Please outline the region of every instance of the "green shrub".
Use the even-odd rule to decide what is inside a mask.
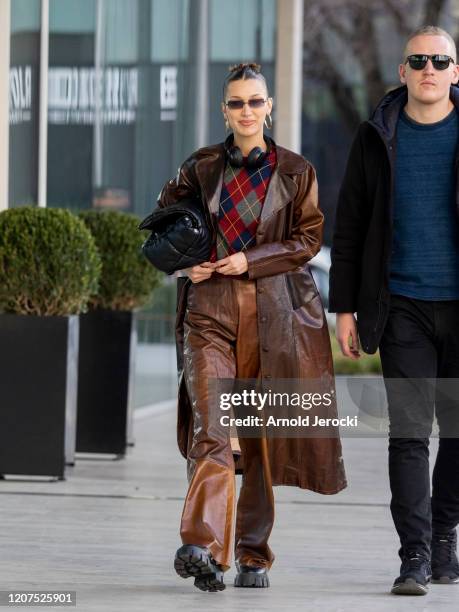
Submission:
[[[87,310],[87,304],[91,295],[97,292],[101,263],[93,237],[84,224],[69,211],[57,208],[41,208],[33,206],[26,206],[0,212],[0,312],[37,315],[59,315],[78,314]]]
[[[95,210],[87,210],[77,214],[92,233],[102,259],[102,270],[98,293],[92,296],[90,300],[90,307],[94,309],[99,308],[114,310],[131,310],[146,304],[150,301],[153,290],[158,284],[162,275],[148,262],[141,250],[141,246],[149,232],[139,232],[138,227],[140,219],[133,214],[117,211],[107,210],[103,211]]]

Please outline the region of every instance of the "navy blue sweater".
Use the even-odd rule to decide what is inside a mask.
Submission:
[[[454,194],[455,188],[454,162],[458,136],[458,112],[454,109],[441,121],[431,124],[419,124],[408,117],[405,112],[401,111],[396,134],[396,158],[394,184],[394,227],[389,288],[392,293],[423,300],[444,300],[459,299],[459,246]]]

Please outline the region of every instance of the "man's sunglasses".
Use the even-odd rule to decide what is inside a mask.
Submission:
[[[414,54],[407,57],[404,64],[408,63],[411,68],[415,70],[422,70],[426,66],[429,59],[430,59],[435,70],[443,70],[447,69],[450,63],[455,63],[453,59],[450,56],[438,54],[431,55],[421,54]]]
[[[244,104],[248,104],[250,108],[255,109],[260,108],[264,105],[267,100],[260,98],[252,98],[246,102],[242,100],[230,100],[224,103],[231,110],[243,110]]]

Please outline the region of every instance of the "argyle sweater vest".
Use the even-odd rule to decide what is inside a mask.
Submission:
[[[260,167],[256,168],[243,167],[234,167],[228,161],[226,164],[220,198],[218,221],[217,239],[211,255],[210,261],[214,262],[237,252],[243,251],[256,244],[256,233],[268,185],[277,159],[274,145]]]

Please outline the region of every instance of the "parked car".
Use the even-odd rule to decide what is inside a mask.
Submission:
[[[329,299],[329,272],[331,265],[331,258],[330,254],[331,250],[329,247],[323,246],[318,254],[308,262],[315,282],[323,303],[327,318],[328,323],[334,328],[336,323],[336,315],[332,313],[328,313]]]

